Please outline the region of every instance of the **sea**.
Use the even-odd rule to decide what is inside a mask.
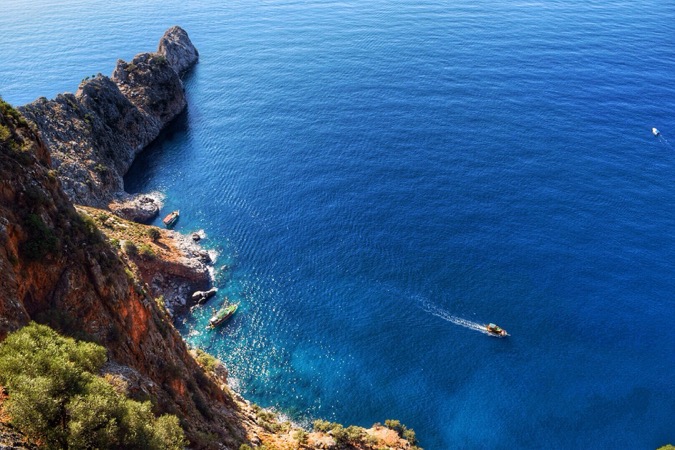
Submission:
[[[111,74],[117,59],[156,49],[159,38],[170,25],[182,25],[200,52],[200,62],[184,79],[189,107],[136,161],[124,179],[128,192],[159,192],[164,198],[163,214],[179,208],[178,232],[205,231],[204,245],[215,253],[216,298],[176,323],[188,343],[212,353],[227,364],[231,385],[248,399],[305,426],[318,418],[363,426],[395,418],[414,430],[424,449],[652,449],[675,441],[675,2],[648,0],[145,0],[0,0],[0,95],[14,106],[76,90],[80,80],[95,73]],[[227,301],[240,304],[238,312],[224,327],[206,330],[209,315]],[[489,321],[507,329],[509,336],[500,340],[482,332]]]

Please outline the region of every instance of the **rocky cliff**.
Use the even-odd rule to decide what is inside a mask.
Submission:
[[[306,448],[400,449],[413,448],[397,432],[380,426],[368,430],[325,423],[311,434],[244,400],[227,386],[227,371],[210,356],[187,348],[159,297],[169,292],[159,275],[169,273],[197,280],[204,276],[203,256],[198,249],[181,249],[180,238],[166,231],[157,236],[145,227],[109,215],[108,211],[73,207],[72,200],[102,206],[121,189],[121,176],[133,159],[133,155],[157,135],[158,130],[186,105],[177,71],[184,71],[197,57],[183,30],[174,27],[165,34],[159,53],[138,55],[130,64],[119,62],[112,78],[98,76],[84,83],[75,95],[64,94],[51,101],[41,99],[21,109],[32,123],[9,105],[0,101],[0,339],[32,320],[44,323],[64,334],[97,342],[107,347],[109,360],[104,369],[111,379],[119,379],[132,397],[152,400],[156,413],[177,414],[192,448],[240,449],[240,445],[263,446],[269,449]],[[0,412],[0,436],[18,443],[24,439],[2,424],[8,419]],[[137,253],[124,246],[122,241],[135,241]],[[138,248],[147,244],[149,252]]]
[[[61,94],[52,100],[41,98],[20,108],[21,113],[36,125],[51,156],[51,163],[61,181],[65,192],[73,203],[106,208],[114,199],[127,199],[123,192],[122,178],[138,153],[157,137],[161,129],[185,109],[187,103],[179,73],[183,73],[198,61],[198,53],[185,31],[178,27],[172,27],[161,38],[157,52],[139,54],[129,62],[119,60],[111,77],[100,75],[83,80],[75,94]]]
[[[0,118],[0,273],[0,338],[33,320],[45,323],[67,334],[96,341],[106,346],[109,352],[111,372],[127,379],[135,395],[155,400],[158,410],[178,415],[192,442],[198,444],[207,436],[218,436],[218,441],[231,448],[248,439],[237,405],[229,392],[220,388],[220,382],[207,375],[190,355],[185,344],[162,308],[150,294],[151,290],[117,253],[92,221],[78,214],[61,187],[61,183],[50,166],[49,152],[37,134],[16,111],[3,103]]]

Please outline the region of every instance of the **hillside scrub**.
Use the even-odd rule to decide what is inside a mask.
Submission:
[[[96,375],[106,361],[106,350],[102,346],[89,342],[83,342],[61,336],[49,327],[33,323],[11,334],[0,345],[0,383],[9,391],[9,398],[4,402],[3,409],[9,415],[12,424],[29,438],[44,445],[47,449],[84,449],[88,448],[109,449],[123,448],[130,449],[182,449],[186,444],[178,419],[170,414],[156,418],[152,412],[150,402],[136,402],[119,393],[103,377]]]

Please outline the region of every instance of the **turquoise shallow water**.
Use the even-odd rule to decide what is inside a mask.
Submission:
[[[189,110],[137,160],[124,182],[130,192],[158,190],[166,194],[166,210],[181,208],[178,231],[206,230],[206,245],[219,251],[217,284],[221,291],[208,307],[178,325],[188,341],[218,355],[231,367],[231,379],[248,398],[306,422],[319,417],[363,425],[395,417],[416,430],[425,448],[652,448],[675,440],[675,335],[673,331],[675,274],[675,122],[675,6],[656,2],[385,1],[231,1],[102,2],[5,0],[0,21],[0,94],[14,105],[76,89],[79,80],[95,72],[111,73],[116,57],[129,59],[137,52],[153,49],[165,28],[178,23],[186,29],[201,53],[201,61],[186,79]],[[242,305],[230,324],[212,333],[203,329],[210,313],[226,296]],[[512,334],[507,340],[492,339],[471,327],[490,321],[500,324]],[[660,140],[650,134],[653,125],[663,131]]]

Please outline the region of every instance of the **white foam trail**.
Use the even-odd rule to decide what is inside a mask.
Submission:
[[[439,307],[432,304],[427,299],[419,299],[420,306],[424,311],[449,322],[484,334],[492,336],[492,334],[488,332],[484,324],[471,321],[451,314],[447,311]]]
[[[671,148],[673,147],[667,139],[661,134],[658,137],[660,142],[667,146],[667,147]]]

